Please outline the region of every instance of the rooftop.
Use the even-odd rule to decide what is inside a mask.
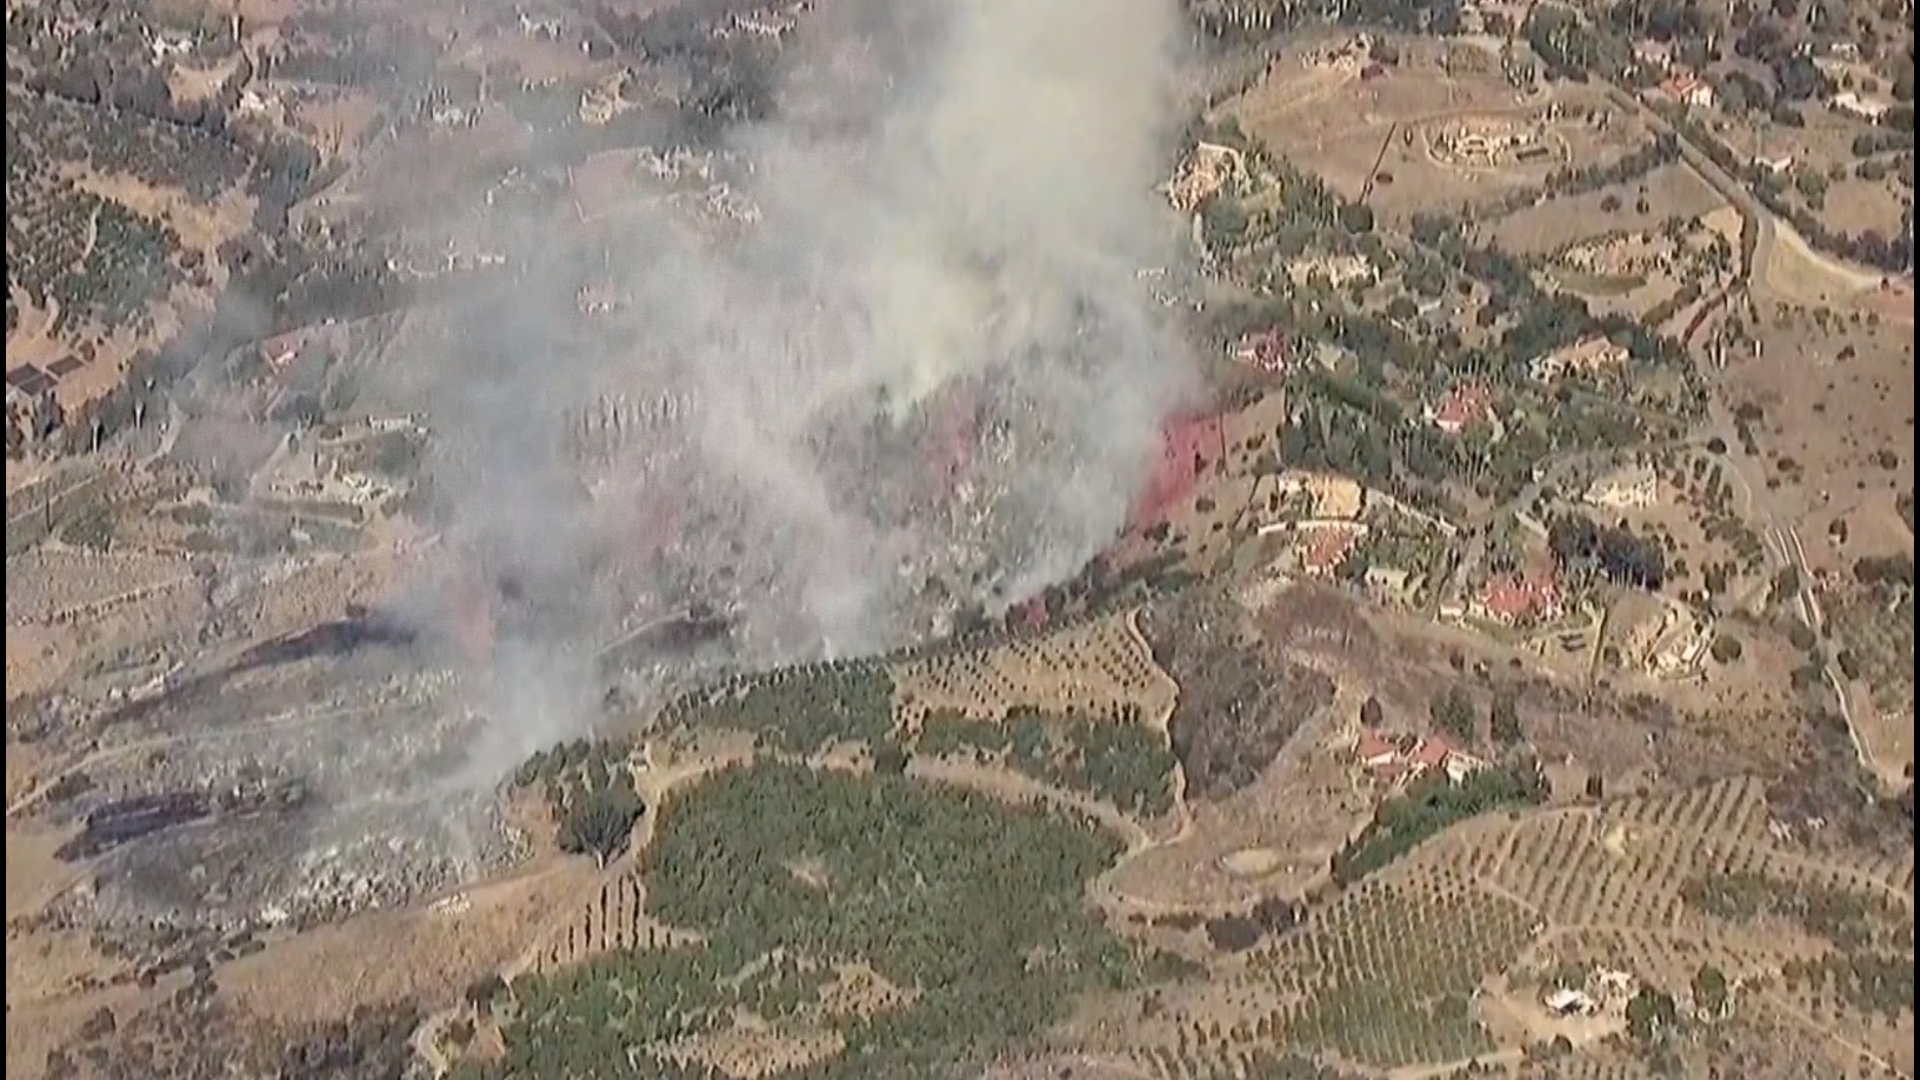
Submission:
[[[1485,387],[1473,383],[1454,388],[1433,411],[1433,422],[1444,429],[1455,430],[1484,417],[1492,403],[1492,392]]]

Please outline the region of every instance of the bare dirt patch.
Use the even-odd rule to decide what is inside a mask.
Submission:
[[[72,834],[72,830],[41,827],[10,827],[6,839],[6,912],[9,922],[39,912],[55,897],[82,879],[84,875],[81,870],[56,858],[55,852]],[[14,748],[10,746],[7,751],[10,759]],[[14,985],[10,974],[9,989]]]
[[[1823,224],[1839,232],[1857,234],[1871,230],[1887,235],[1896,233],[1900,222],[1901,200],[1887,181],[1872,181],[1851,177],[1830,183],[1819,215]]]
[[[8,700],[43,693],[53,688],[68,669],[77,641],[77,632],[73,627],[9,623],[5,632],[5,685]],[[11,793],[13,772],[13,748],[9,745],[8,784]]]
[[[1757,455],[1741,455],[1740,465],[1759,489],[1755,496],[1785,523],[1797,525],[1809,543],[1824,533],[1833,511],[1865,503],[1884,506],[1913,485],[1913,329],[1867,319],[1857,311],[1836,313],[1760,301],[1762,355],[1732,358],[1726,368],[1715,373],[1718,394],[1747,416]],[[1814,545],[1806,550],[1816,572],[1838,573],[1850,569]]]
[[[552,912],[593,887],[599,876],[588,860],[569,860],[467,891],[466,907],[458,911],[407,910],[370,913],[278,942],[259,953],[232,962],[221,970],[221,986],[253,1014],[289,1021],[349,1014],[355,1007],[418,1000],[451,1001],[474,980],[507,967],[549,921]]]

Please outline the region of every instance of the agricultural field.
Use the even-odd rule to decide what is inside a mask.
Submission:
[[[1889,964],[1911,955],[1912,853],[1879,861],[1829,860],[1808,852],[1771,826],[1763,784],[1735,779],[1673,795],[1535,812],[1514,819],[1484,818],[1459,827],[1312,910],[1298,925],[1259,944],[1205,981],[1143,996],[1138,1020],[1099,1028],[1100,1044],[1169,1079],[1231,1067],[1253,1047],[1272,1047],[1378,1069],[1469,1060],[1519,1064],[1524,1044],[1570,1035],[1558,1075],[1607,1075],[1605,1062],[1624,1051],[1623,1067],[1651,1052],[1704,1054],[1722,1025],[1787,1012],[1805,1037],[1818,1032],[1849,1070],[1880,1061],[1911,1069],[1911,974],[1889,980]],[[1596,973],[1612,973],[1598,1014],[1587,1020],[1557,1021],[1536,1002],[1555,987],[1593,987]],[[1662,997],[1676,998],[1682,1026],[1655,1037],[1635,1026]],[[1703,1001],[1709,982],[1719,1000]]]
[[[1077,710],[1092,713],[1109,713],[1128,707],[1136,708],[1153,724],[1171,709],[1178,688],[1154,666],[1153,657],[1128,612],[1084,622],[1055,633],[1023,639],[982,651],[939,655],[899,665],[893,676],[901,721],[908,730],[918,730],[929,713],[948,710],[979,720],[997,720],[1010,709],[1021,708],[1052,712]]]
[[[1009,809],[985,797],[923,788],[901,778],[868,778],[795,766],[758,764],[720,773],[669,804],[659,839],[641,856],[650,913],[671,925],[700,932],[702,945],[620,953],[517,984],[501,1024],[506,1054],[476,1075],[558,1076],[591,1062],[623,1059],[629,1046],[663,1062],[720,1064],[744,1042],[793,1066],[831,1054],[836,1076],[897,1076],[1016,1040],[1043,1027],[1076,991],[1124,988],[1142,978],[1143,960],[1071,900],[1115,851],[1112,841],[1039,811]],[[670,1009],[638,1008],[633,994],[674,1002]],[[715,877],[735,883],[724,891],[706,886]],[[837,916],[851,907],[865,913],[859,921]]]

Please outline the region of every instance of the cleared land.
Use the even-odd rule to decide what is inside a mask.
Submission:
[[[1658,231],[1669,218],[1698,219],[1726,204],[1715,191],[1686,165],[1676,162],[1659,168],[1636,180],[1577,195],[1549,199],[1506,216],[1487,228],[1503,248],[1525,254],[1549,254],[1588,238],[1603,234]]]

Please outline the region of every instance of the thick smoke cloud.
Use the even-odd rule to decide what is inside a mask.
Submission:
[[[839,0],[808,16],[780,55],[768,118],[735,126],[719,138],[729,197],[758,219],[722,239],[666,196],[671,184],[638,183],[620,210],[573,229],[496,212],[484,242],[511,255],[514,284],[452,305],[435,335],[398,359],[441,441],[432,479],[447,512],[449,548],[468,554],[491,601],[493,731],[475,766],[495,775],[525,750],[583,730],[595,712],[594,650],[636,622],[693,603],[732,613],[738,661],[752,665],[886,648],[938,625],[938,609],[968,602],[1000,607],[1070,575],[1116,536],[1158,453],[1158,428],[1194,389],[1194,367],[1139,273],[1180,259],[1182,230],[1156,194],[1173,136],[1179,14],[1172,0]],[[618,294],[618,311],[581,315],[581,287]]]

